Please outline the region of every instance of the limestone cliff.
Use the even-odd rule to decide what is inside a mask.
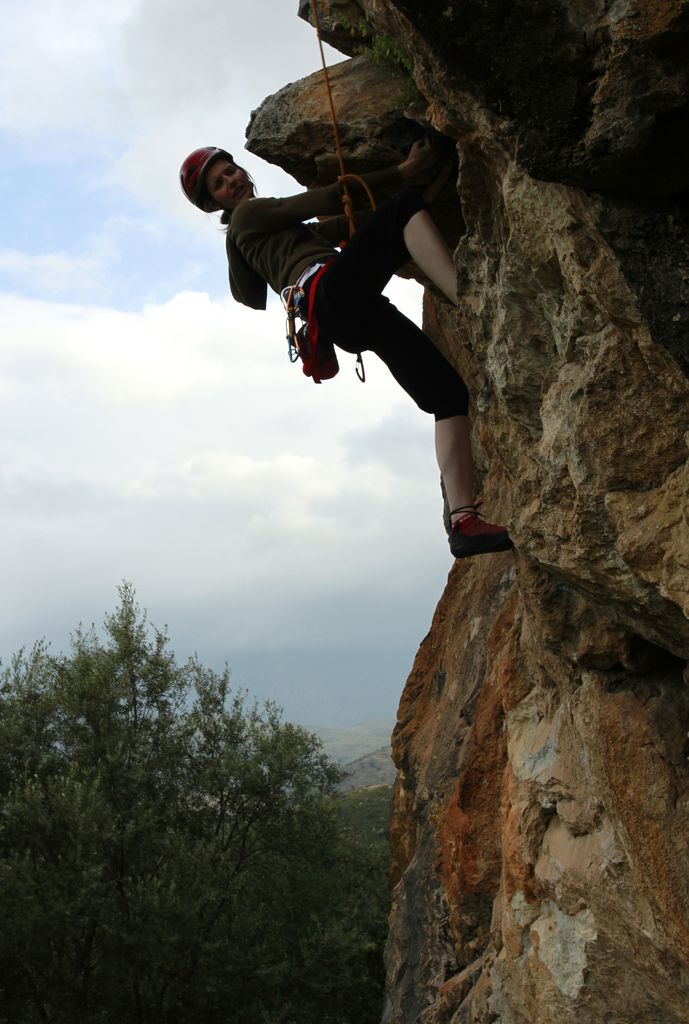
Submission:
[[[427,123],[458,146],[459,174],[435,210],[455,248],[461,299],[458,313],[427,290],[426,326],[471,386],[481,492],[490,511],[508,520],[517,551],[455,565],[404,691],[394,737],[397,777],[393,834],[395,888],[387,957],[389,1024],[686,1024],[689,1020],[689,476],[689,87],[689,4],[682,0],[333,0],[321,6],[327,35],[346,52],[377,37],[410,58],[421,101],[411,105],[393,72],[359,56],[338,66],[334,78],[348,165],[355,171],[382,164]],[[317,75],[268,99],[251,120],[248,146],[281,163],[307,185],[332,176],[332,136]]]

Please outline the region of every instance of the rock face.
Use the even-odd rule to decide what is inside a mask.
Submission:
[[[458,183],[441,200],[455,242],[461,301],[458,312],[426,290],[426,327],[470,385],[480,491],[491,514],[508,520],[517,551],[455,564],[402,696],[393,745],[398,770],[392,835],[395,881],[388,953],[387,1024],[686,1024],[689,1020],[689,429],[688,4],[682,0],[424,0],[350,0],[333,6],[334,40],[343,45],[341,8],[358,8],[371,31],[411,56],[430,125],[458,145]],[[423,116],[400,103],[392,75],[358,57],[338,69],[348,157],[359,171],[386,160]],[[304,118],[305,81],[266,102],[253,119],[249,140],[309,184],[319,180],[319,159],[332,148],[325,102]],[[270,118],[282,128],[271,144]],[[329,5],[320,4],[326,35]]]
[[[357,173],[375,166],[387,166],[398,160],[401,147],[419,137],[419,124],[405,116],[399,102],[403,83],[388,71],[363,57],[332,66],[329,74],[343,148],[347,155],[346,170]],[[335,150],[333,129],[328,113],[322,73],[317,73],[270,96],[253,114],[247,130],[248,149],[269,161],[278,162],[303,184],[309,186],[331,183],[339,172]]]

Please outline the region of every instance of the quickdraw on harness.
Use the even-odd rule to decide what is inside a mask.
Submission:
[[[302,286],[311,278],[311,274],[301,277],[297,284],[283,289],[281,296],[287,315],[286,329],[289,359],[292,363],[302,358],[304,375],[312,376],[315,383],[333,377],[340,369],[332,342],[322,338],[319,345],[318,324],[314,309],[316,291],[319,280],[328,265],[329,261],[316,270],[308,294],[308,309],[304,311],[305,292]],[[354,204],[347,186],[347,181],[355,181],[366,193],[372,210],[376,209],[375,199],[368,185],[362,177],[345,171],[339,130],[323,47],[317,0],[311,0],[313,19],[316,30],[335,139],[335,145],[340,171],[337,181],[342,185],[342,204],[348,221],[350,238],[354,235],[356,228],[354,213]],[[362,356],[359,351],[356,362],[356,373],[361,383],[365,382],[365,371]],[[297,329],[296,319],[302,320],[302,326]]]

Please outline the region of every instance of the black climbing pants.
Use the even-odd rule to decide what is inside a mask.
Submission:
[[[421,409],[434,415],[437,420],[468,413],[468,391],[461,377],[421,329],[406,317],[381,294],[395,271],[410,259],[402,234],[409,219],[425,206],[421,196],[413,189],[404,189],[380,205],[328,267],[318,284],[315,305],[320,334],[350,353],[374,351],[388,367],[395,378]]]

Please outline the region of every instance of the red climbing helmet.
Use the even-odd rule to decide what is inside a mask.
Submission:
[[[203,147],[192,152],[184,161],[180,170],[180,183],[183,191],[188,199],[200,209],[205,210],[208,198],[205,187],[206,178],[211,162],[217,158],[222,157],[234,163],[233,157],[225,150],[214,147]]]

